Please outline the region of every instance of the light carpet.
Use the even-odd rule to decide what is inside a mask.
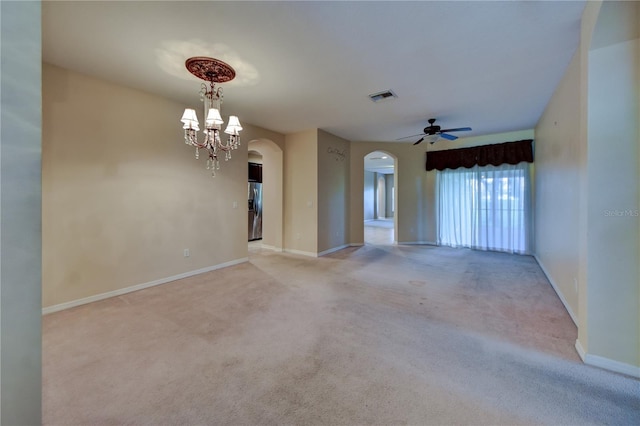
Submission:
[[[178,424],[270,425],[275,424],[377,425],[496,424],[640,424],[640,381],[583,365],[574,351],[576,329],[533,257],[425,246],[366,246],[339,251],[319,259],[259,250],[252,253],[250,262],[45,316],[43,320],[43,419],[49,425]]]

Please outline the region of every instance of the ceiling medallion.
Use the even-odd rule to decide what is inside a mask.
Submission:
[[[221,83],[227,82],[233,80],[235,77],[235,70],[230,65],[218,59],[206,57],[193,57],[188,59],[185,64],[188,71],[197,77],[208,82]]]
[[[206,168],[212,170],[212,176],[216,176],[214,171],[219,169],[218,155],[220,151],[225,152],[225,160],[229,160],[231,156],[231,150],[237,149],[241,143],[239,133],[242,127],[237,116],[230,116],[228,125],[224,132],[229,135],[227,142],[223,142],[220,136],[220,132],[223,122],[220,112],[223,96],[221,87],[216,87],[215,83],[223,83],[235,79],[235,70],[229,65],[224,62],[214,58],[204,57],[191,57],[184,63],[189,72],[207,83],[202,83],[200,93],[204,106],[204,114],[205,120],[203,133],[205,134],[204,140],[201,144],[196,136],[199,129],[199,123],[195,109],[186,108],[181,119],[185,133],[185,144],[196,147],[195,159],[199,159],[199,149],[207,149],[209,156]]]

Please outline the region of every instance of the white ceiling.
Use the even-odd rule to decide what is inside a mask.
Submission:
[[[577,46],[584,1],[440,2],[197,2],[99,1],[67,2],[43,2],[43,61],[174,99],[187,105],[199,107],[199,81],[185,70],[184,61],[191,56],[212,56],[230,63],[237,71],[237,79],[223,85],[225,94],[223,114],[239,115],[242,121],[284,133],[319,128],[350,140],[386,141],[421,133],[431,116],[443,127],[473,127],[464,137],[533,128],[561,78]],[[391,88],[399,98],[373,103],[366,95]]]

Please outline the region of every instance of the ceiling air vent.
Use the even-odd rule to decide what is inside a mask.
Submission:
[[[386,90],[384,91],[372,94],[369,95],[369,98],[374,102],[383,101],[381,100],[397,98],[397,95],[391,90]]]

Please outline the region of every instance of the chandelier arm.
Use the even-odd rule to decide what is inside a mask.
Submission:
[[[201,98],[201,101],[204,101],[206,96],[208,92],[209,91],[207,86],[205,82],[201,83],[201,88],[199,93]]]
[[[219,147],[224,151],[229,151],[233,148],[232,147],[227,140],[227,142],[226,144],[221,141]]]
[[[193,146],[199,149],[203,149],[206,148],[206,142],[204,143],[199,143],[197,139],[197,134],[194,133],[193,135],[189,135],[189,143]]]

